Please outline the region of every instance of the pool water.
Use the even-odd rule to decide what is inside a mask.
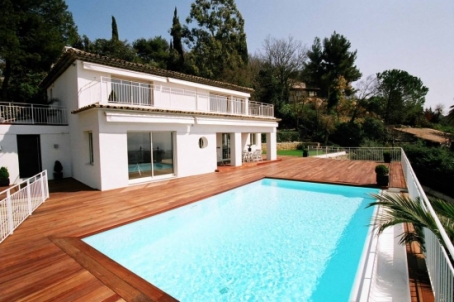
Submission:
[[[379,193],[374,189],[270,179],[264,179],[174,210],[82,239],[106,255],[180,301],[348,301],[373,213],[373,208],[365,208],[370,201],[369,193]]]
[[[151,163],[142,163],[140,164],[136,164],[128,165],[128,171],[129,173],[134,172],[146,172],[151,171]],[[172,165],[163,163],[153,163],[153,168],[156,172],[156,170],[161,170],[168,169],[172,168]]]

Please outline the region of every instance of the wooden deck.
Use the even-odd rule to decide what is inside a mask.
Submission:
[[[70,178],[57,182],[50,182],[51,194],[49,199],[8,238],[0,246],[0,301],[6,301],[146,301],[173,301],[172,297],[166,295],[159,290],[108,259],[82,242],[79,238],[196,201],[253,181],[266,177],[366,186],[375,186],[375,162],[334,160],[330,159],[302,158],[283,157],[281,161],[267,164],[250,166],[239,169],[221,169],[220,172],[139,185],[103,192],[92,190]],[[405,188],[400,163],[392,163],[390,187]]]

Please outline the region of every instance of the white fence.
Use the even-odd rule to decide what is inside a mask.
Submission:
[[[270,104],[248,101],[244,98],[228,96],[182,88],[173,87],[157,84],[143,83],[123,80],[112,78],[102,77],[100,82],[94,82],[80,90],[79,97],[83,97],[85,103],[115,104],[137,106],[144,106],[161,109],[201,112],[208,112],[232,115],[242,115],[253,116],[274,117],[274,106]]]
[[[454,301],[454,269],[447,252],[438,239],[430,230],[425,229],[425,236],[426,246],[425,259],[435,298],[435,301],[444,302],[450,302]],[[430,212],[436,223],[442,237],[444,245],[450,254],[454,256],[454,247],[423,190],[418,180],[404,151],[402,149],[401,161],[402,167],[406,181],[409,196],[413,199],[419,199],[426,210]]]
[[[0,105],[0,123],[15,124],[33,124],[56,125],[67,125],[67,111],[65,108],[51,105],[43,105],[20,103],[6,103],[2,102]]]
[[[401,161],[401,148],[393,147],[320,147],[308,146],[310,156],[316,156],[323,157],[323,154],[330,158],[329,154],[342,153],[345,159],[356,160],[381,161],[384,161],[384,154],[389,153],[391,161]]]
[[[0,243],[13,233],[13,232],[25,219],[49,197],[48,182],[47,172],[45,169],[44,171],[16,185],[15,185],[0,193]]]

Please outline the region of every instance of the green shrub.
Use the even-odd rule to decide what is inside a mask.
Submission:
[[[375,173],[378,175],[385,175],[389,174],[389,170],[387,166],[380,164],[382,165],[377,165],[375,168]]]
[[[1,167],[0,170],[0,179],[8,179],[9,177],[9,173],[7,168],[5,167]]]
[[[300,141],[300,136],[298,131],[292,131],[282,130],[277,132],[277,142],[289,142]]]

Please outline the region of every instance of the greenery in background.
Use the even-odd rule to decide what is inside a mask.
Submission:
[[[67,11],[67,6],[63,0],[38,0],[34,1],[16,0],[0,0],[1,13],[0,24],[0,67],[3,78],[1,85],[0,100],[5,101],[21,101],[30,102],[37,98],[43,102],[43,97],[39,90],[38,85],[50,68],[51,64],[55,62],[60,55],[64,46],[74,44],[78,39],[77,28],[73,21],[72,14]]]
[[[431,147],[426,146],[423,142],[419,141],[417,143],[404,145],[403,148],[412,165],[413,168],[418,178],[422,184],[441,192],[454,197],[454,152],[447,148]]]
[[[351,44],[346,37],[336,32],[328,37],[315,39],[310,49],[306,49],[301,42],[292,37],[282,38],[267,37],[260,52],[254,55],[248,54],[244,27],[245,21],[237,8],[234,0],[195,0],[191,5],[190,13],[185,24],[181,24],[176,7],[169,23],[170,39],[150,33],[149,38],[140,38],[131,43],[121,39],[121,28],[113,15],[111,22],[112,34],[109,39],[99,38],[92,41],[85,35],[79,36],[71,14],[63,0],[47,0],[27,1],[0,0],[3,15],[0,19],[0,70],[3,77],[0,96],[2,101],[46,102],[45,93],[39,90],[38,84],[61,53],[63,46],[68,45],[93,53],[237,84],[255,88],[251,100],[274,104],[275,116],[281,119],[279,124],[278,141],[317,141],[323,144],[338,144],[342,146],[374,146],[387,143],[388,137],[385,125],[403,123],[412,126],[433,127],[440,130],[454,133],[454,106],[450,106],[450,112],[447,117],[443,116],[443,106],[423,110],[427,89],[420,79],[401,70],[387,70],[351,85],[362,76],[356,65],[357,50],[351,50]],[[317,91],[317,97],[292,93],[292,86],[302,81]]]

